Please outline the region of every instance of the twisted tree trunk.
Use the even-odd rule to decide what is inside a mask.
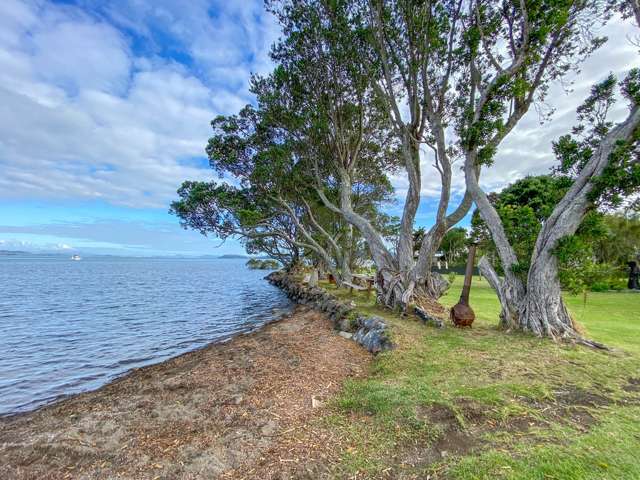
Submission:
[[[487,257],[483,255],[478,264],[480,272],[497,294],[501,306],[500,319],[500,324],[503,328],[508,329],[517,326],[519,315],[519,308],[522,297],[522,291],[519,287],[515,289],[513,284],[500,278],[494,269]]]
[[[470,161],[465,166],[467,182],[482,217],[490,231],[505,273],[505,279],[500,279],[486,259],[481,260],[481,271],[498,295],[502,309],[500,316],[502,325],[534,333],[535,335],[556,338],[571,338],[593,347],[604,348],[601,344],[583,339],[578,331],[562,299],[558,275],[558,267],[554,252],[559,240],[576,232],[590,205],[589,195],[593,188],[592,180],[601,175],[609,164],[613,152],[620,142],[629,140],[640,125],[640,109],[636,104],[631,110],[626,120],[611,130],[597,148],[568,191],[545,222],[537,238],[525,284],[513,272],[513,267],[517,265],[518,261],[505,233],[498,214],[478,185],[474,175],[470,173]]]
[[[558,278],[557,261],[554,255],[545,255],[542,257],[538,257],[530,269],[528,277],[526,295],[521,304],[519,313],[520,329],[531,332],[538,336],[548,336],[554,338],[562,338],[575,336],[576,330],[575,325],[562,299],[560,284]]]
[[[352,283],[353,279],[351,268],[352,259],[353,253],[352,240],[353,242],[353,227],[349,224],[347,227],[347,233],[344,245],[341,249],[341,257],[340,261],[341,267],[341,273],[343,280],[347,282]]]

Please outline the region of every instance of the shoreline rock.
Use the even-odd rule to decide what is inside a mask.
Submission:
[[[376,354],[382,351],[392,349],[394,346],[388,334],[386,322],[382,318],[375,316],[368,317],[358,314],[352,305],[342,301],[319,287],[309,287],[299,282],[292,276],[280,271],[276,271],[266,276],[265,279],[285,292],[290,299],[297,303],[310,306],[310,307],[327,315],[333,323],[335,329],[346,334],[352,334],[352,340],[360,345],[371,353]]]

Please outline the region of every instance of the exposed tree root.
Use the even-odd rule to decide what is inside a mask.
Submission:
[[[583,337],[577,336],[574,341],[578,344],[592,348],[600,350],[609,351],[613,350],[612,349],[606,345],[602,343],[587,339]]]

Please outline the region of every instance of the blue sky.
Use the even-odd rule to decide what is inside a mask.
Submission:
[[[133,255],[242,253],[242,247],[235,241],[221,242],[182,230],[167,210],[177,188],[184,179],[212,179],[204,154],[211,119],[218,114],[231,114],[252,100],[247,88],[250,73],[266,73],[271,69],[268,48],[278,37],[278,26],[264,10],[261,0],[191,1],[147,0],[79,0],[75,1],[1,0],[0,5],[0,249],[52,250]],[[494,167],[483,173],[483,186],[493,190],[529,173],[544,173],[554,163],[549,142],[569,129],[575,118],[574,110],[590,86],[609,71],[619,73],[633,66],[638,53],[627,39],[636,34],[630,25],[617,20],[602,31],[612,40],[585,64],[582,75],[574,80],[571,94],[559,86],[553,88],[548,101],[557,107],[553,123],[540,126],[535,110],[528,114],[503,145]],[[417,223],[428,226],[432,219],[438,182],[430,160],[425,154],[423,200]],[[401,175],[392,179],[401,199],[407,182]],[[460,174],[453,183],[457,195],[463,187]],[[401,201],[388,209],[398,213]]]

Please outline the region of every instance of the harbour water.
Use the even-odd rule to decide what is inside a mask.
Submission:
[[[247,269],[243,259],[194,259],[85,257],[80,261],[71,261],[68,257],[23,255],[0,258],[0,415],[27,411],[66,395],[97,388],[133,368],[156,363],[216,341],[222,341],[240,333],[251,331],[277,318],[291,308],[291,304],[281,291],[262,279],[269,272]]]

